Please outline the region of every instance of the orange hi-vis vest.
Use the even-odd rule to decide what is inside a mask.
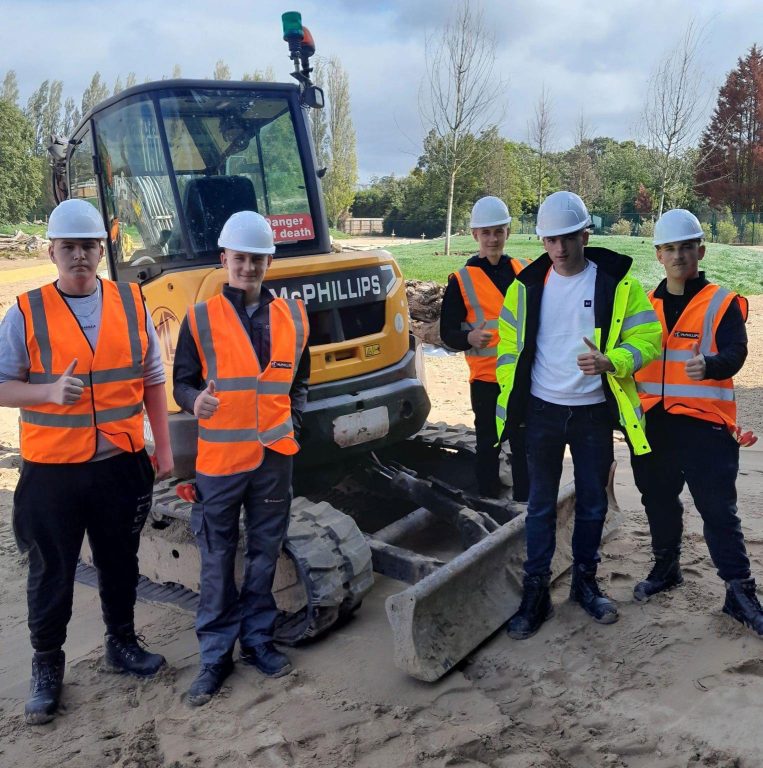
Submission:
[[[461,330],[469,331],[481,328],[484,322],[484,329],[491,332],[491,342],[483,349],[471,348],[465,351],[465,358],[470,370],[469,382],[478,380],[497,383],[496,370],[498,335],[498,318],[504,301],[504,297],[482,268],[473,266],[466,266],[455,272],[467,312],[465,320],[461,325]],[[530,263],[524,259],[511,258],[510,263],[516,276]]]
[[[144,363],[148,346],[147,315],[139,287],[135,284],[101,280],[102,306],[98,340],[94,351],[72,311],[53,283],[18,296],[18,304],[24,318],[27,347],[30,359],[29,384],[51,383],[57,380],[76,356],[77,364],[72,374],[85,384],[81,398],[72,405],[45,404],[22,407],[21,412],[21,455],[27,461],[50,464],[85,462],[95,456],[98,432],[123,451],[136,452],[144,448],[143,425]]]
[[[292,455],[299,451],[292,424],[290,392],[300,357],[306,347],[308,324],[304,303],[300,300],[275,298],[269,303],[270,323],[270,361],[263,371],[249,336],[231,302],[219,293],[208,301],[194,305],[188,313],[189,327],[201,359],[203,380],[207,383],[214,380],[219,404],[217,411],[209,419],[199,419],[198,451],[196,464],[197,473],[214,476],[228,475],[257,468],[263,460],[266,447],[283,454]]]
[[[685,374],[685,363],[694,356],[693,347],[696,343],[702,355],[709,356],[717,354],[716,334],[718,326],[732,301],[738,300],[745,320],[747,315],[747,303],[744,298],[718,285],[708,284],[693,297],[675,324],[672,332],[668,333],[662,299],[655,298],[653,290],[648,296],[663,327],[663,355],[636,373],[635,379],[642,406],[646,413],[661,401],[666,412],[685,415],[731,427],[736,425],[736,406],[733,379],[695,381]]]

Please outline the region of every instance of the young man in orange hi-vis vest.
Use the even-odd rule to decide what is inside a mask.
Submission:
[[[168,433],[164,373],[157,336],[137,285],[99,279],[97,273],[106,233],[100,212],[87,201],[74,199],[63,202],[51,213],[48,226],[49,254],[58,271],[57,281],[21,295],[8,311],[0,328],[0,405],[20,408],[20,452],[24,461],[14,497],[13,527],[20,550],[29,554],[28,621],[34,653],[29,697],[25,709],[26,723],[38,724],[52,721],[60,701],[65,663],[63,647],[72,610],[75,568],[86,531],[98,575],[102,611],[106,628],[104,670],[146,677],[154,675],[165,662],[161,655],[147,652],[140,644],[134,626],[140,533],[151,506],[154,469],[144,447],[143,412],[145,407],[155,438],[156,452],[153,460],[157,477],[168,477],[173,465]]]
[[[272,644],[276,610],[272,589],[276,565],[289,522],[293,455],[299,450],[298,440],[310,372],[307,316],[302,300],[275,298],[262,282],[275,250],[272,230],[264,217],[250,210],[234,214],[223,226],[218,242],[228,279],[222,293],[190,308],[180,330],[174,363],[174,397],[180,406],[198,418],[199,432],[196,471],[196,497],[191,522],[201,555],[201,588],[196,627],[200,648],[200,669],[187,694],[191,706],[202,706],[214,696],[233,669],[232,653],[237,640],[240,644],[240,660],[272,678],[289,673],[291,661]],[[238,545],[240,512],[243,505],[246,536],[243,582],[238,590],[234,580],[234,564]]]
[[[650,525],[655,564],[648,576],[634,587],[635,599],[642,601],[684,582],[679,562],[681,544],[683,507],[679,495],[686,483],[703,520],[705,541],[720,577],[726,584],[724,612],[763,637],[763,612],[757,596],[737,509],[736,479],[739,466],[739,447],[733,377],[741,368],[747,356],[747,339],[744,325],[747,314],[747,301],[730,290],[709,282],[698,266],[705,254],[704,234],[698,219],[687,210],[677,209],[666,212],[656,223],[654,239],[657,258],[665,270],[666,277],[649,296],[663,327],[663,354],[636,374],[638,392],[646,417],[646,433],[653,452],[632,458],[632,467]]]
[[[469,370],[471,404],[475,417],[476,443],[476,474],[478,490],[482,496],[499,497],[502,487],[499,478],[500,447],[495,422],[496,401],[500,390],[496,377],[498,318],[507,289],[518,273],[527,265],[527,261],[504,255],[504,247],[510,231],[511,216],[505,203],[497,197],[487,196],[478,200],[473,207],[470,222],[472,234],[479,246],[479,251],[467,261],[463,268],[449,276],[441,308],[440,335],[444,343],[451,349],[464,351]],[[529,489],[523,429],[516,429],[509,432],[514,501],[527,502]]]

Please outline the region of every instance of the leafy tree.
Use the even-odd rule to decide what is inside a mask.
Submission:
[[[231,71],[229,66],[221,59],[216,62],[212,77],[213,80],[231,80]]]
[[[35,135],[33,127],[18,108],[8,101],[0,100],[0,223],[16,223],[25,219],[40,197],[43,179],[42,162],[34,155],[35,143]]]
[[[63,85],[62,81],[56,80],[51,81],[45,80],[35,92],[29,97],[25,114],[32,125],[34,133],[34,151],[36,155],[41,156],[45,154],[51,135],[59,133],[61,129],[61,99]]]
[[[323,180],[323,189],[327,215],[333,226],[337,228],[340,218],[346,215],[354,198],[357,179],[356,137],[352,121],[350,105],[349,77],[336,57],[332,57],[326,64],[326,94],[328,113],[327,118],[328,140],[328,170]]]
[[[180,65],[176,63],[173,67],[171,77],[173,79],[178,79],[182,78],[182,70]]]
[[[15,106],[18,106],[19,91],[16,73],[15,71],[11,69],[6,72],[0,92],[0,101],[5,101]]]
[[[79,109],[73,99],[69,96],[64,103],[62,126],[61,124],[61,134],[65,137],[69,137],[73,134],[74,130],[81,120],[81,114]]]
[[[653,212],[654,204],[651,193],[646,188],[643,183],[640,182],[634,206],[636,211],[643,216],[648,216]]]
[[[81,101],[81,113],[84,117],[95,105],[108,98],[110,94],[110,90],[107,85],[102,79],[100,74],[97,70],[91,79],[90,83],[83,93]]]
[[[134,72],[130,72],[127,76],[125,82],[125,90],[135,86],[137,84],[137,80],[136,76]]]
[[[242,74],[242,81],[259,82],[273,82],[277,79],[275,73],[272,67],[268,66],[262,71],[257,69],[250,73],[246,72]]]
[[[121,78],[118,74],[113,87],[112,95],[116,96],[118,94],[124,89]]]
[[[719,93],[718,100],[711,119],[702,136],[699,150],[707,159],[699,166],[695,178],[698,190],[705,194],[715,206],[729,205],[734,212],[757,210],[763,205],[763,52],[754,44],[744,58],[739,58],[737,66],[728,76]]]
[[[405,192],[405,179],[391,175],[382,177],[372,177],[370,185],[366,188],[358,191],[353,202],[351,212],[354,217],[387,217],[394,208],[401,208]]]

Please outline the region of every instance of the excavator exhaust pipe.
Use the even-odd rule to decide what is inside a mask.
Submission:
[[[518,608],[522,596],[523,564],[525,557],[525,513],[509,522],[406,590],[386,598],[386,609],[393,636],[395,665],[408,674],[423,681],[436,681],[500,628]],[[575,502],[574,483],[569,483],[560,490],[557,503],[557,542],[552,568],[552,581],[572,566],[571,544]],[[615,461],[611,467],[607,489],[609,508],[604,530],[605,539],[621,524],[622,514],[614,496]]]

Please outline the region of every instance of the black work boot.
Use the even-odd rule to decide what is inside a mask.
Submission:
[[[136,634],[132,625],[126,625],[114,631],[107,632],[105,636],[105,653],[103,667],[105,671],[122,674],[128,674],[139,677],[150,677],[156,674],[165,663],[165,659],[162,655],[149,652],[141,644],[144,638]]]
[[[272,641],[268,641],[251,647],[242,646],[240,659],[243,663],[254,667],[263,674],[269,677],[277,678],[288,674],[292,669],[290,658],[276,649]]]
[[[654,550],[655,563],[646,579],[636,584],[633,593],[636,600],[640,602],[645,602],[655,594],[675,588],[683,583],[683,578],[680,566],[680,549],[675,549]]]
[[[759,636],[763,638],[763,610],[756,593],[756,584],[753,578],[728,581],[726,585],[726,597],[722,611],[742,624]]]
[[[508,635],[514,639],[527,639],[536,633],[544,622],[553,615],[553,606],[550,598],[549,587],[549,580],[548,576],[525,575],[524,579],[522,600],[518,610],[509,620],[506,626]]]
[[[231,657],[227,657],[222,662],[214,664],[201,664],[197,675],[189,689],[187,699],[189,705],[194,707],[206,705],[220,689],[223,683],[233,670],[234,665]]]
[[[30,694],[25,706],[25,723],[32,725],[47,723],[54,719],[61,695],[65,664],[65,654],[61,649],[45,652],[35,652],[32,661],[32,677],[30,681]]]
[[[572,581],[570,593],[570,599],[578,604],[596,621],[603,624],[610,624],[616,622],[619,617],[616,604],[609,598],[601,592],[596,579],[596,566],[588,566],[580,564],[574,564],[572,574]]]

